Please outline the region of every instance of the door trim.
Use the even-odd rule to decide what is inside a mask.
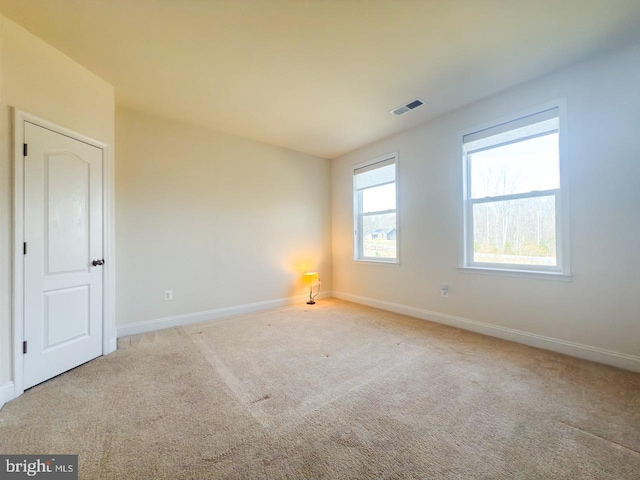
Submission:
[[[115,271],[113,215],[114,195],[114,164],[109,145],[50,122],[27,112],[13,108],[13,154],[14,160],[13,189],[13,229],[14,233],[12,282],[13,288],[13,369],[14,399],[23,393],[24,360],[22,347],[24,338],[24,256],[23,252],[24,232],[24,169],[23,158],[24,127],[27,122],[96,147],[102,150],[103,168],[103,246],[105,263],[103,271],[103,337],[102,354],[106,355],[116,350],[117,346],[115,319]]]

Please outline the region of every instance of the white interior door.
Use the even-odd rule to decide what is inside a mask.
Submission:
[[[25,142],[27,150],[24,162],[24,238],[25,242],[24,271],[24,336],[26,351],[24,358],[24,389],[28,388],[90,360],[102,354],[103,290],[103,269],[100,263],[103,259],[102,152],[99,148],[25,121]]]

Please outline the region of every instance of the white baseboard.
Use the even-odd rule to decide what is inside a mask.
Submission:
[[[0,386],[0,410],[4,405],[5,403],[15,398],[15,390],[13,382],[8,382]]]
[[[117,338],[126,336],[139,334],[153,331],[196,323],[227,318],[235,316],[289,305],[299,303],[304,303],[309,297],[305,295],[271,300],[205,311],[179,315],[123,325],[117,327]],[[332,296],[331,292],[323,292],[318,295],[317,299],[329,298]]]
[[[535,347],[633,371],[640,372],[640,357],[616,352],[563,340],[473,320],[423,309],[341,292],[333,292],[333,297],[381,309],[459,328]]]

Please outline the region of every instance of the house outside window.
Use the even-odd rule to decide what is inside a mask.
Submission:
[[[353,170],[354,206],[354,260],[393,263],[398,263],[397,190],[396,186],[397,172],[397,154],[391,154],[357,166]]]
[[[562,106],[556,105],[462,135],[464,167],[464,210],[463,267],[563,274],[568,274],[568,212],[566,208],[563,178],[566,170],[561,145]]]

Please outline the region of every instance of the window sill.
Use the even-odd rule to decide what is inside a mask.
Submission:
[[[383,265],[393,267],[399,267],[400,265],[401,264],[397,261],[386,261],[382,260],[364,259],[353,259],[353,263],[360,264],[366,264]]]
[[[531,279],[570,282],[573,275],[556,272],[521,270],[503,269],[480,267],[458,267],[458,271],[461,273],[475,274],[501,276],[527,278]]]

